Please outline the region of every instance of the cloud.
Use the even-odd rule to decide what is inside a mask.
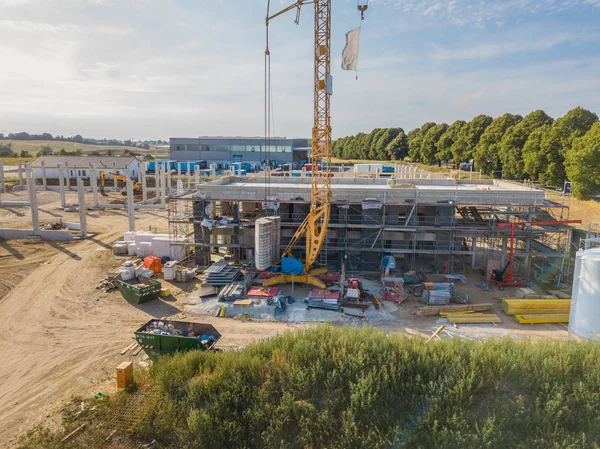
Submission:
[[[539,37],[526,39],[521,36],[516,36],[496,42],[485,43],[469,45],[462,48],[435,47],[431,55],[432,59],[438,61],[469,60],[477,59],[484,60],[513,54],[544,51],[566,43],[577,42],[598,42],[599,36],[595,35],[563,32],[552,35],[543,35]]]
[[[476,2],[469,0],[377,0],[375,4],[386,5],[392,5],[399,9],[406,14],[442,20],[461,26],[470,25],[483,28],[487,23],[504,23],[504,19],[520,17],[524,15],[551,15],[558,14],[571,9],[579,9],[587,7],[600,8],[600,0],[483,0]]]

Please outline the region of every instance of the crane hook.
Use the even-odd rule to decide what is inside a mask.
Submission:
[[[361,13],[361,20],[364,20],[364,12],[368,9],[368,5],[366,4],[364,5],[358,5],[357,7],[358,9]]]

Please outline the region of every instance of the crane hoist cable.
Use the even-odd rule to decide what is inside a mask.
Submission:
[[[269,21],[296,8],[296,25],[299,22],[301,7],[310,4],[314,4],[314,119],[311,142],[311,200],[310,211],[291,239],[282,257],[293,257],[292,250],[302,237],[306,237],[306,255],[303,274],[295,277],[296,282],[312,284],[324,288],[325,284],[311,275],[318,274],[312,268],[317,262],[326,237],[331,211],[331,148],[332,136],[330,106],[330,99],[332,92],[331,61],[331,0],[298,0],[275,14],[270,15],[270,0],[268,0],[266,20],[266,61],[270,61],[269,38]],[[282,275],[268,280],[265,285],[291,282],[291,276]],[[266,97],[266,133],[270,133],[269,107],[270,99]],[[363,4],[363,10],[359,9],[363,14],[366,8]],[[269,92],[268,83],[265,92]],[[322,273],[326,268],[319,269]]]

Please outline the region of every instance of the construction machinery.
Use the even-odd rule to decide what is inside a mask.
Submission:
[[[120,191],[123,196],[127,195],[126,187],[127,177],[119,174],[114,173],[110,173],[100,172],[100,191],[102,195],[105,195],[105,178],[115,179],[122,182],[124,186],[120,187]],[[133,185],[133,189],[134,195],[142,195],[142,184],[136,182]]]
[[[510,227],[510,232],[509,255],[508,262],[503,269],[493,269],[491,275],[491,283],[498,285],[499,289],[503,291],[505,286],[523,286],[527,285],[527,281],[513,276],[515,249],[515,228],[530,228],[534,226],[549,226],[567,224],[574,224],[581,223],[581,220],[562,220],[558,221],[548,221],[526,222],[517,222],[501,223],[497,225],[498,232],[499,231],[506,227]]]
[[[300,239],[306,236],[306,255],[303,274],[294,276],[294,282],[311,284],[321,288],[326,286],[313,275],[326,273],[326,268],[312,269],[318,262],[318,258],[325,240],[330,217],[331,183],[331,147],[332,135],[330,105],[330,98],[332,94],[332,77],[330,73],[331,49],[331,0],[299,0],[275,14],[270,15],[270,0],[267,5],[265,67],[270,67],[269,32],[269,25],[272,20],[292,10],[296,11],[295,23],[298,24],[302,7],[308,4],[314,4],[314,119],[311,146],[311,167],[322,167],[322,170],[312,170],[311,204],[309,213],[293,236],[282,257],[293,257],[292,252]],[[292,275],[282,275],[269,280],[269,285],[292,282]],[[367,7],[359,4],[358,10],[363,14]],[[266,96],[270,95],[270,86],[266,86]],[[270,124],[270,117],[266,116],[266,121]],[[265,104],[270,104],[267,97]]]

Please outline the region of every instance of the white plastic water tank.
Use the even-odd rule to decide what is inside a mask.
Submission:
[[[273,252],[272,248],[273,244],[272,237],[273,221],[266,218],[260,218],[255,221],[255,265],[258,270],[265,270],[271,266]]]
[[[163,271],[164,279],[167,280],[174,280],[176,277],[177,266],[177,262],[175,261],[167,261],[163,266]]]
[[[131,240],[128,244],[128,255],[131,256],[135,256],[137,251],[137,246],[135,242],[131,242]]]
[[[135,268],[132,262],[126,262],[119,267],[119,272],[123,281],[127,281],[133,279],[135,276]]]
[[[590,249],[590,250],[578,252],[576,258],[571,303],[568,338],[573,339],[600,340],[600,249]]]

